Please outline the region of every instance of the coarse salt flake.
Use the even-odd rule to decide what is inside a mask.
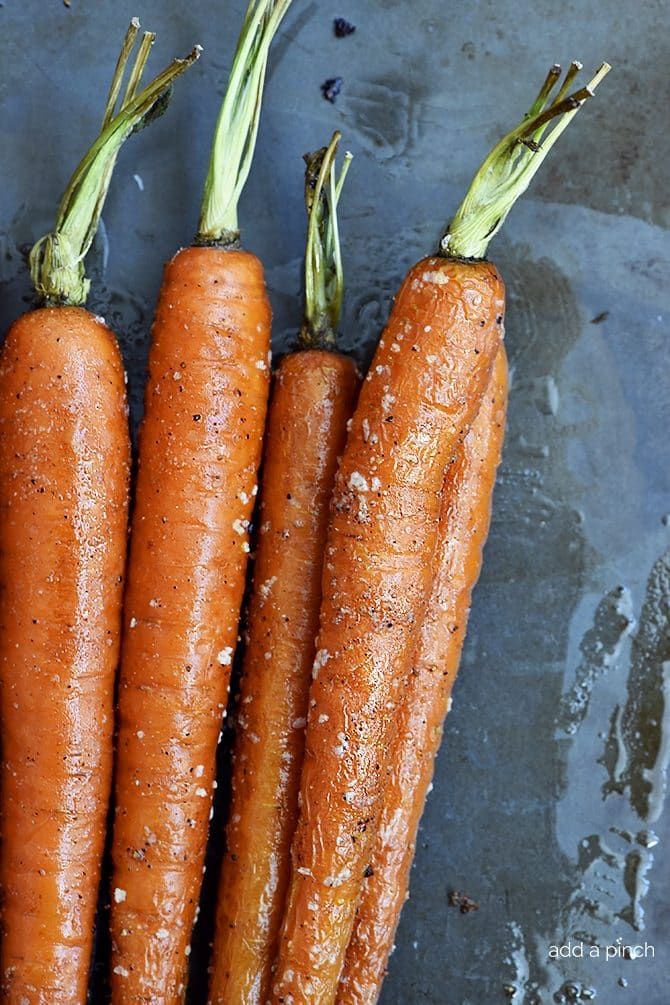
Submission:
[[[365,478],[357,471],[353,471],[350,476],[348,485],[350,489],[360,491],[368,491],[369,487]]]
[[[259,586],[259,591],[263,600],[267,600],[272,587],[277,580],[277,575],[271,577]]]
[[[127,896],[127,891],[123,889],[116,887],[114,891],[114,899],[116,903],[120,903],[125,901]]]
[[[425,282],[437,285],[446,285],[449,281],[449,277],[444,272],[438,271],[432,272],[425,272],[422,277]]]
[[[222,666],[228,666],[232,664],[233,649],[230,645],[220,651],[217,655],[217,662]]]
[[[313,676],[318,676],[320,669],[324,667],[331,657],[329,651],[325,649],[319,649],[316,653],[314,660],[312,672]]]

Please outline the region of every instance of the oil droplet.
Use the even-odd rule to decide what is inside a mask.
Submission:
[[[670,732],[668,718],[670,707],[670,638],[666,629],[670,618],[670,548],[655,562],[648,579],[645,598],[639,620],[639,630],[632,643],[631,670],[627,685],[628,696],[621,718],[621,730],[626,748],[628,762],[622,781],[628,790],[631,806],[643,820],[650,822],[657,820],[662,810],[666,790],[668,765],[670,760]]]
[[[540,379],[536,384],[534,398],[535,403],[539,411],[543,414],[549,416],[555,416],[558,412],[560,401],[559,391],[553,376]]]
[[[635,837],[638,844],[645,848],[654,848],[658,843],[659,839],[657,835],[652,831],[643,830],[638,832]]]
[[[558,721],[559,726],[568,734],[575,735],[587,714],[593,689],[598,680],[616,660],[624,640],[632,631],[635,624],[630,590],[619,586],[607,593],[597,606],[592,626],[585,634],[580,644],[581,660],[575,672],[574,681],[569,690],[562,698]]]
[[[519,452],[525,456],[537,459],[543,459],[549,457],[549,449],[547,444],[534,444],[529,442],[522,433],[517,440]]]

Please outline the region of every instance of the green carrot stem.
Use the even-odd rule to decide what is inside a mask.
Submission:
[[[338,178],[335,169],[336,155],[341,136],[340,132],[335,132],[328,146],[305,156],[305,198],[308,217],[308,226],[305,259],[305,309],[300,335],[301,343],[307,347],[322,347],[334,344],[340,317],[343,293],[343,274],[337,214],[337,206],[352,157],[351,153],[347,152]]]
[[[223,100],[215,130],[208,171],[205,183],[196,243],[200,244],[233,245],[239,238],[238,215],[238,202],[249,173],[254,153],[260,117],[263,90],[270,47],[274,36],[292,0],[250,0],[239,37],[225,96]]]
[[[568,91],[582,64],[573,61],[565,76],[564,81],[552,100],[551,94],[561,75],[561,68],[557,65],[551,68],[531,108],[521,123],[506,135],[492,150],[477,171],[469,190],[440,243],[440,253],[446,257],[483,259],[491,239],[499,230],[512,206],[525,190],[551,148],[587,99],[592,96],[597,86],[611,67],[605,62],[586,86],[566,97]]]
[[[108,97],[102,124],[103,130],[113,118],[123,80],[126,65],[135,43],[137,35],[140,29],[140,23],[138,18],[134,17],[131,20],[125,36],[115,69]]]
[[[198,45],[183,59],[176,59],[140,92],[136,93],[154,36],[148,32],[144,34],[119,109],[115,111],[127,64],[140,27],[137,19],[133,19],[127,31],[112,81],[100,133],[75,170],[60,203],[54,230],[37,241],[30,254],[31,275],[39,302],[49,305],[79,305],[84,304],[91,284],[85,275],[84,260],[95,235],[118,153],[125,139],[132,133],[140,129],[166,106],[172,82],[199,57],[201,50]]]

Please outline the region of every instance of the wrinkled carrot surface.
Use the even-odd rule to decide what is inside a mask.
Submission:
[[[504,286],[493,265],[432,257],[415,264],[404,281],[362,390],[336,480],[326,551],[318,644],[315,658],[300,796],[301,809],[292,851],[292,870],[271,1002],[329,1005],[334,1001],[378,817],[397,718],[430,590],[445,469],[465,436],[481,402],[501,340],[504,305]]]
[[[79,307],[55,307],[31,311],[12,325],[0,355],[0,728],[3,761],[0,776],[1,886],[0,997],[7,1002],[52,1005],[85,1003],[112,770],[113,692],[120,640],[122,591],[126,551],[130,449],[123,367],[116,341],[103,322]]]
[[[254,503],[269,383],[270,311],[260,261],[248,252],[202,247],[180,251],[166,267],[153,329],[144,417],[139,439],[139,466],[132,529],[119,690],[119,721],[111,915],[113,1002],[180,1002],[186,981],[190,940],[201,884],[215,773],[215,754],[226,703],[249,548],[248,527]]]
[[[288,879],[290,844],[295,826],[308,700],[321,594],[321,572],[331,494],[337,462],[346,438],[346,424],[353,411],[359,381],[352,359],[324,350],[306,350],[285,357],[277,370],[268,421],[253,591],[248,614],[249,632],[239,697],[230,815],[226,831],[226,851],[220,882],[209,1000],[214,1003],[234,1002],[244,1005],[265,1005]]]
[[[446,476],[440,521],[435,580],[421,630],[417,652],[399,719],[398,733],[391,758],[391,768],[378,830],[364,884],[337,997],[337,1005],[373,1005],[377,1001],[403,903],[406,898],[417,833],[440,742],[465,635],[472,591],[480,572],[483,546],[489,529],[494,482],[504,437],[507,391],[507,368],[504,348],[500,349],[479,411]]]

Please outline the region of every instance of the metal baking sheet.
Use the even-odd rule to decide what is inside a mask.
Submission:
[[[355,156],[341,205],[347,282],[343,344],[367,360],[405,268],[432,248],[486,150],[523,113],[549,64],[580,58],[587,73],[606,58],[615,68],[557,146],[490,250],[508,285],[507,341],[513,376],[506,448],[496,491],[494,519],[432,794],[422,826],[410,893],[382,997],[382,1005],[525,1005],[572,1001],[659,1005],[667,1001],[670,861],[665,797],[670,676],[670,476],[667,192],[668,130],[661,128],[670,100],[662,3],[585,0],[578,6],[526,0],[448,4],[434,0],[344,0],[339,4],[295,1],[274,48],[256,160],[241,207],[243,239],[266,262],[278,352],[289,348],[299,322],[304,226],[301,153],[322,145],[336,127]],[[67,178],[97,129],[117,48],[130,15],[158,33],[152,67],[200,42],[206,48],[200,63],[180,81],[165,119],[130,141],[121,155],[90,264],[94,307],[112,323],[120,337],[129,374],[133,424],[140,416],[149,327],[164,260],[193,236],[211,136],[243,10],[242,1],[126,0],[6,0],[0,7],[0,315],[3,331],[31,300],[22,250],[50,227]],[[480,907],[465,916],[449,904],[450,890],[465,891]],[[333,75],[343,77],[342,92],[332,106],[321,97],[320,84]],[[335,39],[331,19],[341,14],[357,24],[350,38]]]

